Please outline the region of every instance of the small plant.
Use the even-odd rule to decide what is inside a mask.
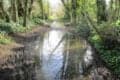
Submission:
[[[116,26],[119,26],[120,28],[120,20],[118,20],[115,22]]]
[[[42,24],[43,22],[43,20],[41,18],[37,17],[33,17],[32,20],[33,23],[38,24]]]
[[[0,31],[3,31],[7,33],[13,33],[22,32],[20,33],[25,32],[26,32],[30,30],[31,30],[32,27],[25,27],[18,23],[14,23],[14,22],[9,23],[3,22],[4,23],[0,23]]]
[[[12,42],[13,42],[12,38],[7,36],[5,33],[6,32],[0,32],[0,44],[8,44]]]

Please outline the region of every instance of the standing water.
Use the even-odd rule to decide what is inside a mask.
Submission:
[[[60,26],[64,26],[59,23],[55,22],[51,25],[52,29],[53,30],[51,30],[45,34],[44,39],[43,45],[43,49],[40,54],[41,58],[41,70],[40,74],[41,73],[43,78],[41,79],[48,80],[77,80],[82,79],[80,75],[80,73],[82,73],[83,72],[81,64],[82,62],[83,56],[85,52],[86,48],[85,43],[85,41],[78,37],[72,38],[74,36],[70,36],[66,35],[67,33],[68,32],[62,29],[65,28]]]
[[[63,41],[61,42],[62,37],[63,39],[64,33],[63,31],[56,30],[52,30],[50,31],[49,32],[45,34],[43,46],[43,50],[41,54],[42,58],[41,56],[42,60],[42,68],[41,66],[42,70],[43,74],[44,74],[45,80],[54,80],[57,75],[59,72],[63,64],[62,65],[63,61],[63,57],[64,47],[64,43]],[[59,43],[60,45],[57,47],[57,46]],[[54,52],[55,47],[56,49]]]
[[[57,22],[53,22],[53,24],[51,24],[51,29],[48,31],[42,36],[40,36],[39,40],[34,41],[29,44],[28,44],[27,48],[23,49],[22,48],[15,51],[15,56],[11,56],[10,59],[4,66],[2,70],[0,70],[0,80],[91,80],[87,78],[83,78],[82,74],[83,74],[85,67],[90,65],[92,61],[92,51],[90,46],[85,46],[87,45],[85,40],[82,39],[78,36],[71,34],[68,30],[67,31],[63,25]]]

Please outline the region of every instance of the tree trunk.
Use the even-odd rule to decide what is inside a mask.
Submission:
[[[10,18],[9,14],[4,8],[4,4],[3,0],[0,1],[0,6],[2,17],[6,22],[10,22]]]
[[[71,1],[72,3],[72,13],[73,23],[77,24],[76,23],[77,15],[77,0],[73,0]]]
[[[24,0],[18,0],[17,4],[18,10],[18,15],[19,17],[23,17],[24,13]]]
[[[30,0],[29,9],[28,8],[28,13],[29,19],[31,14],[32,8],[32,6],[34,1],[32,0]]]
[[[103,23],[101,22],[107,21],[106,6],[106,4],[105,0],[96,0],[97,8],[97,20],[98,24]]]
[[[24,11],[24,19],[23,26],[25,26],[26,28],[27,23],[27,19],[28,7],[28,0],[25,0],[24,5],[25,10]]]
[[[39,1],[42,14],[42,19],[45,19],[44,11],[43,0],[41,0]]]
[[[70,21],[72,21],[72,13],[70,12],[70,9],[67,4],[65,3],[65,0],[61,0],[63,5],[65,9],[65,15],[67,16],[67,18],[70,18]],[[68,1],[69,1],[69,0]],[[68,2],[69,3],[69,2]]]
[[[12,8],[12,20],[15,22],[17,22],[18,18],[18,13],[17,4],[17,0],[11,0]]]

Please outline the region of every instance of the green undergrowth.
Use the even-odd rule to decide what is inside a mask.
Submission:
[[[86,39],[90,36],[90,29],[87,23],[85,22],[79,22],[76,27],[76,34]]]
[[[79,35],[79,36],[89,40],[94,46],[103,60],[105,61],[107,66],[116,74],[120,74],[120,20],[118,20],[112,23],[106,22],[105,22],[101,24],[98,26],[97,27],[97,28],[99,31],[101,35],[98,34],[93,28],[89,27],[85,21],[83,21],[78,24],[77,24],[76,28],[75,32],[76,30],[77,35]],[[101,40],[101,36],[102,34],[102,38]]]
[[[106,39],[108,40],[106,41],[101,40],[100,36],[97,34],[93,32],[89,38],[90,42],[93,44],[94,44],[95,47],[99,53],[101,57],[106,63],[111,70],[115,73],[119,75],[120,73],[120,42],[118,41],[120,38],[120,22],[119,20],[117,21],[116,22],[109,25],[109,27],[105,26],[102,26],[102,28],[98,30],[101,30],[102,35],[105,35],[103,36],[105,40]]]
[[[32,29],[38,25],[41,25],[42,24],[42,20],[40,18],[34,17],[36,18],[32,18],[32,19],[27,21],[27,26],[24,26],[22,25],[23,23],[22,17],[18,22],[11,22],[13,21],[9,22],[9,23],[2,20],[0,20],[0,44],[7,44],[12,42],[13,41],[11,37],[9,36],[8,35],[8,34],[15,33],[23,33],[31,31]]]
[[[45,21],[40,18],[42,17],[37,16],[39,17],[34,17],[30,20],[36,25],[41,25],[45,22],[42,21]]]
[[[9,44],[13,42],[15,41],[5,33],[4,32],[0,32],[0,44]]]
[[[2,22],[1,24],[0,22],[0,31],[3,31],[7,33],[13,33],[22,32],[20,33],[25,32],[29,31],[33,28],[29,26],[25,27],[18,23],[11,22],[11,23]]]
[[[99,53],[101,57],[106,63],[108,66],[109,68],[110,66],[111,70],[117,74],[120,74],[120,50],[119,46],[116,45],[116,47],[112,49],[110,49],[107,47],[105,45],[101,40],[99,36],[100,35],[95,35],[91,37],[90,40],[92,43],[92,45],[93,43],[95,47]],[[111,45],[112,47],[112,44]]]

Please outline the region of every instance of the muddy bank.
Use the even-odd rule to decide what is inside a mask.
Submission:
[[[44,33],[50,29],[47,27],[39,27],[35,28],[31,31],[26,33],[22,33],[10,34],[10,35],[15,41],[16,42],[11,44],[5,45],[0,45],[0,56],[1,54],[0,61],[0,80],[34,80],[34,79],[35,67],[36,69],[35,64],[36,64],[35,59],[37,59],[36,55],[39,57],[40,56],[36,54],[34,54],[39,52],[39,50],[37,50],[36,45],[40,43],[39,42],[38,40],[42,39]],[[29,74],[28,72],[29,70]]]
[[[40,27],[36,27],[32,29],[32,31],[24,33],[18,33],[10,34],[10,36],[12,36],[17,43],[25,45],[24,44],[24,43],[28,43],[33,41],[37,39],[35,38],[39,38],[38,37],[43,35],[46,31],[50,30],[49,26],[38,26]]]

